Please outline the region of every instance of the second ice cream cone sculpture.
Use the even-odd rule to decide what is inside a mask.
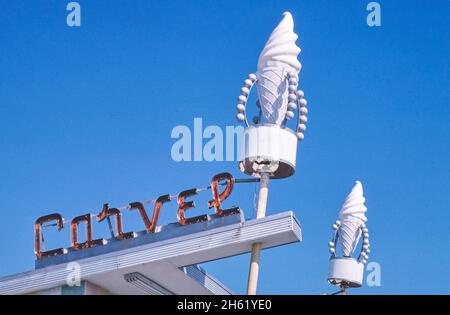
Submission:
[[[333,229],[336,231],[334,239],[329,245],[331,254],[334,256],[336,255],[336,248],[337,242],[341,247],[343,257],[350,257],[356,249],[361,236],[363,236],[363,243],[361,252],[358,258],[361,262],[366,263],[368,258],[368,254],[370,251],[369,237],[368,230],[366,226],[367,218],[365,214],[367,210],[363,193],[363,188],[361,182],[357,181],[350,193],[347,197],[339,213],[339,220],[333,225]]]
[[[367,210],[361,182],[357,181],[352,190],[346,199],[339,213],[339,219],[333,225],[334,234],[333,240],[329,242],[329,250],[331,254],[328,278],[329,283],[341,286],[341,292],[345,292],[347,288],[354,287],[361,287],[363,283],[363,279],[364,267],[367,262],[370,249],[368,228],[366,226],[367,218],[365,214]],[[355,251],[361,237],[362,235],[362,247],[358,257],[353,259],[352,255]],[[342,255],[337,254],[337,244],[341,247]]]

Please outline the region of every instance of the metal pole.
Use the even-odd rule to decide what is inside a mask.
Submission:
[[[261,243],[256,243],[252,245],[250,265],[248,280],[247,295],[256,295],[259,271],[259,262],[261,247]],[[258,219],[265,217],[267,203],[268,191],[269,174],[264,172],[265,173],[261,173],[260,187],[259,188],[258,203],[256,217]]]

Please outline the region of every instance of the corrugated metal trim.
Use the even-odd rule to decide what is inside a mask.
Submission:
[[[227,288],[217,280],[209,274],[202,268],[196,265],[192,265],[181,268],[187,275],[195,280],[216,295],[232,295],[233,293]]]

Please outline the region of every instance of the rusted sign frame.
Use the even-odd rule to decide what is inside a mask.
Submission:
[[[47,215],[43,216],[37,219],[34,226],[35,236],[35,254],[38,260],[46,257],[59,255],[64,254],[68,252],[66,248],[59,248],[51,250],[46,251],[42,251],[41,244],[42,246],[42,224],[52,221],[56,221],[58,230],[59,231],[64,228],[64,220],[61,215],[57,213]]]
[[[178,194],[177,202],[179,207],[177,213],[178,223],[183,226],[186,225],[205,221],[209,220],[207,215],[202,215],[190,218],[186,218],[185,215],[186,210],[197,207],[195,205],[195,201],[185,201],[186,198],[197,195],[198,194],[198,190],[194,188],[195,189],[192,189],[186,190]]]
[[[101,213],[97,215],[97,221],[100,222],[112,216],[115,216],[116,225],[117,233],[117,239],[121,240],[130,238],[134,238],[137,234],[133,232],[125,232],[124,234],[122,227],[122,215],[120,210],[116,208],[109,208],[109,204],[105,203],[107,204],[104,204],[103,209]]]
[[[83,215],[74,218],[71,222],[71,244],[74,249],[77,250],[83,249],[105,244],[107,240],[99,239],[93,240],[92,233],[92,216],[90,213]],[[82,243],[78,243],[78,228],[79,224],[85,222],[86,226],[86,241]]]
[[[230,195],[234,188],[235,180],[233,176],[229,173],[221,173],[214,176],[211,182],[211,191],[214,199],[208,202],[208,208],[215,208],[215,213],[219,216],[225,216],[233,214],[239,213],[240,211],[239,207],[234,206],[230,209],[224,210],[221,207],[221,202],[226,199]],[[226,180],[226,186],[223,192],[219,193],[219,182],[225,180]]]

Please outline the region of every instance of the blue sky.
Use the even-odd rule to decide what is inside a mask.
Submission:
[[[372,246],[371,261],[380,262],[382,270],[380,287],[363,287],[353,293],[385,294],[394,293],[450,293],[449,253],[450,233],[449,191],[450,83],[450,2],[443,1],[379,1],[382,9],[382,27],[371,28],[366,25],[366,1],[320,1],[316,0],[278,1],[79,1],[82,9],[82,27],[73,29],[66,25],[66,1],[4,1],[0,10],[0,212],[0,276],[34,269],[33,224],[37,216],[58,211],[67,219],[88,212],[98,213],[104,201],[119,207],[131,201],[153,199],[160,195],[206,185],[214,174],[226,171],[243,178],[234,162],[174,162],[171,158],[171,129],[178,125],[193,126],[193,117],[203,117],[203,125],[234,125],[236,98],[247,74],[256,70],[257,58],[268,36],[287,9],[293,13],[303,68],[299,79],[309,103],[309,118],[306,139],[298,146],[297,173],[292,178],[270,182],[268,214],[292,209],[302,224],[304,242],[263,251],[259,293],[315,294],[336,291],[326,281],[329,259],[327,244],[332,235],[331,225],[355,180],[361,180],[365,189]],[[249,255],[204,264],[205,268],[239,294],[245,293]],[[253,213],[254,184],[238,185],[226,205],[239,204],[249,218]],[[58,234],[49,229],[46,233],[49,246],[69,245],[68,229]],[[161,219],[163,223],[176,222],[176,203],[167,204]],[[143,224],[132,215],[126,215],[125,230],[140,230]],[[205,212],[209,192],[197,198],[198,209],[192,214]],[[105,226],[95,225],[95,235],[107,235]]]

